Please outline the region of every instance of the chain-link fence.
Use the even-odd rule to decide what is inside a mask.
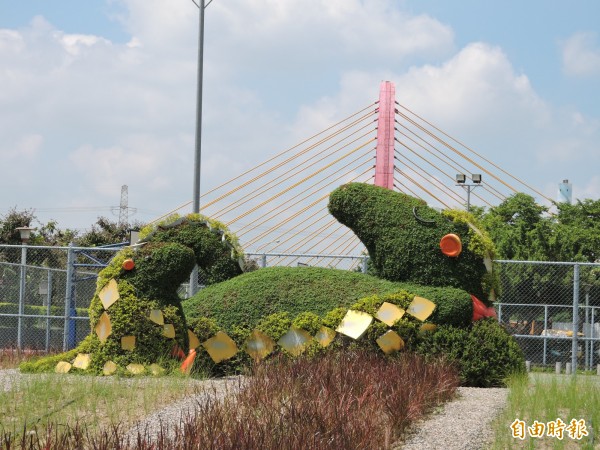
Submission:
[[[72,348],[89,333],[88,307],[95,291],[97,274],[112,257],[119,248],[92,248],[0,245],[0,348],[28,348],[48,351]]]
[[[514,335],[524,352],[526,359],[534,365],[550,366],[558,362],[563,364],[570,363],[573,371],[577,368],[594,369],[600,362],[600,264],[540,262],[497,261],[501,283],[501,292],[496,306],[499,321]]]
[[[319,254],[279,253],[248,253],[246,256],[246,262],[252,265],[256,268],[262,268],[274,266],[280,266],[303,267],[311,266],[332,268],[343,270],[348,270],[366,273],[367,271],[368,256],[331,255]]]
[[[58,247],[0,245],[0,348],[30,348],[48,351],[72,348],[89,333],[88,307],[95,291],[97,274],[121,247],[99,248]],[[497,261],[501,289],[496,306],[499,321],[513,334],[525,353],[526,359],[537,365],[549,366],[558,362],[571,363],[573,367],[593,369],[600,361],[600,264],[503,261]],[[368,256],[262,253],[245,255],[247,263],[256,269],[271,266],[319,266],[366,272]],[[189,287],[186,283],[180,289],[181,298],[189,297]],[[203,287],[203,281],[198,279],[199,288]]]

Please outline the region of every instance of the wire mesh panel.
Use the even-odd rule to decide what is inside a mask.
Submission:
[[[368,256],[332,255],[325,254],[263,253],[248,253],[246,261],[247,265],[253,266],[255,269],[260,268],[276,266],[301,267],[321,267],[361,272],[366,269],[366,265],[368,260]]]
[[[500,291],[499,301],[496,305],[499,320],[514,337],[523,349],[526,359],[537,365],[549,366],[559,362],[563,364],[570,363],[575,367],[593,369],[600,361],[600,319],[598,315],[600,306],[600,264],[500,261],[497,265],[500,276]]]
[[[114,255],[118,248],[105,249],[86,249],[70,247],[16,246],[0,245],[0,348],[28,348],[47,351],[73,347],[89,333],[88,307],[95,291],[97,274]]]

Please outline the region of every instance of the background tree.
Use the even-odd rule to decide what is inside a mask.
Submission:
[[[145,224],[138,221],[131,223],[124,223],[120,224],[105,217],[99,217],[96,223],[92,225],[90,229],[75,239],[74,243],[78,246],[83,247],[93,247],[111,244],[116,244],[129,241],[129,233],[131,229],[141,229]]]

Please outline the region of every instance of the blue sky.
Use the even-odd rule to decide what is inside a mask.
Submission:
[[[215,0],[206,11],[205,99],[203,191],[377,99],[380,80],[387,79],[397,83],[397,99],[516,175],[525,178],[551,198],[556,198],[557,183],[566,177],[573,182],[575,198],[600,198],[600,2],[577,0],[569,2],[546,0],[489,2],[428,0],[255,0]],[[113,217],[110,207],[118,205],[121,185],[129,185],[129,205],[139,209],[135,217],[145,222],[191,198],[197,43],[197,9],[190,0],[56,0],[0,1],[0,215],[12,207],[36,209],[41,220],[56,219],[63,227],[86,228],[100,215]]]

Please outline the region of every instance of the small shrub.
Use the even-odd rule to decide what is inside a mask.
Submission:
[[[503,386],[508,376],[514,373],[525,373],[524,355],[514,338],[508,334],[496,320],[491,318],[477,321],[471,327],[463,329],[450,326],[442,326],[435,332],[424,337],[418,348],[418,352],[425,355],[434,356],[444,355],[459,366],[460,374],[463,385],[475,387],[486,387]]]

